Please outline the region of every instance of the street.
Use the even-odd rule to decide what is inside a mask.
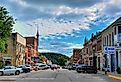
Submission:
[[[48,69],[50,70],[42,70],[31,72],[32,73],[21,74],[17,76],[11,75],[13,76],[0,76],[0,82],[120,82],[120,80],[117,80],[110,78],[107,76],[99,74],[86,74],[78,73],[75,71],[71,71],[63,69],[58,70],[60,71],[56,70],[52,71],[53,70]]]

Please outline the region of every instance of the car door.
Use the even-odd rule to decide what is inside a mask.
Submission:
[[[4,74],[11,74],[11,68],[9,67],[5,67],[4,70]]]
[[[16,69],[13,65],[11,68],[11,74],[15,74]]]

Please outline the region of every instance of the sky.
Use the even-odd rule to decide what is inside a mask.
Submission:
[[[13,32],[19,32],[21,35],[26,36],[36,36],[37,29],[38,27],[39,33],[39,52],[54,52],[61,53],[70,57],[73,53],[73,48],[82,48],[83,46],[85,36],[86,37],[89,39],[91,35],[91,33],[95,33],[101,31],[121,16],[121,5],[120,7],[121,0],[0,0],[0,6],[4,6],[10,13],[8,14],[12,16],[16,19],[16,23],[13,27]]]

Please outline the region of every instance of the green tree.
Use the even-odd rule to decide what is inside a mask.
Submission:
[[[58,61],[59,65],[64,66],[67,61],[67,59],[61,56],[61,57],[58,58]]]
[[[5,45],[7,42],[7,40],[11,34],[13,25],[15,23],[13,17],[9,15],[9,13],[6,8],[2,7],[0,7],[0,52],[4,52],[5,50]]]

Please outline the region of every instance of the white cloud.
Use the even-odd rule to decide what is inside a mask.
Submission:
[[[84,29],[89,30],[88,24],[86,23],[84,23],[82,22],[82,25],[80,25],[78,24],[82,21],[79,22],[71,23],[62,23],[56,22],[52,20],[42,19],[41,19],[34,20],[35,23],[31,22],[28,23],[34,26],[31,26],[34,28],[38,26],[35,26],[38,25],[40,33],[40,35],[46,36],[50,34],[56,34],[54,35],[59,34],[64,34],[62,33],[66,34],[65,33],[71,34],[70,33],[74,31],[72,30],[77,30]],[[33,31],[32,29],[31,33]],[[36,25],[35,24],[36,23]]]
[[[21,5],[21,7],[30,7],[30,6],[26,1],[22,0],[8,0],[11,2]]]
[[[70,44],[72,45],[68,48],[74,49],[72,48],[77,48],[80,49],[84,47],[80,44]]]

